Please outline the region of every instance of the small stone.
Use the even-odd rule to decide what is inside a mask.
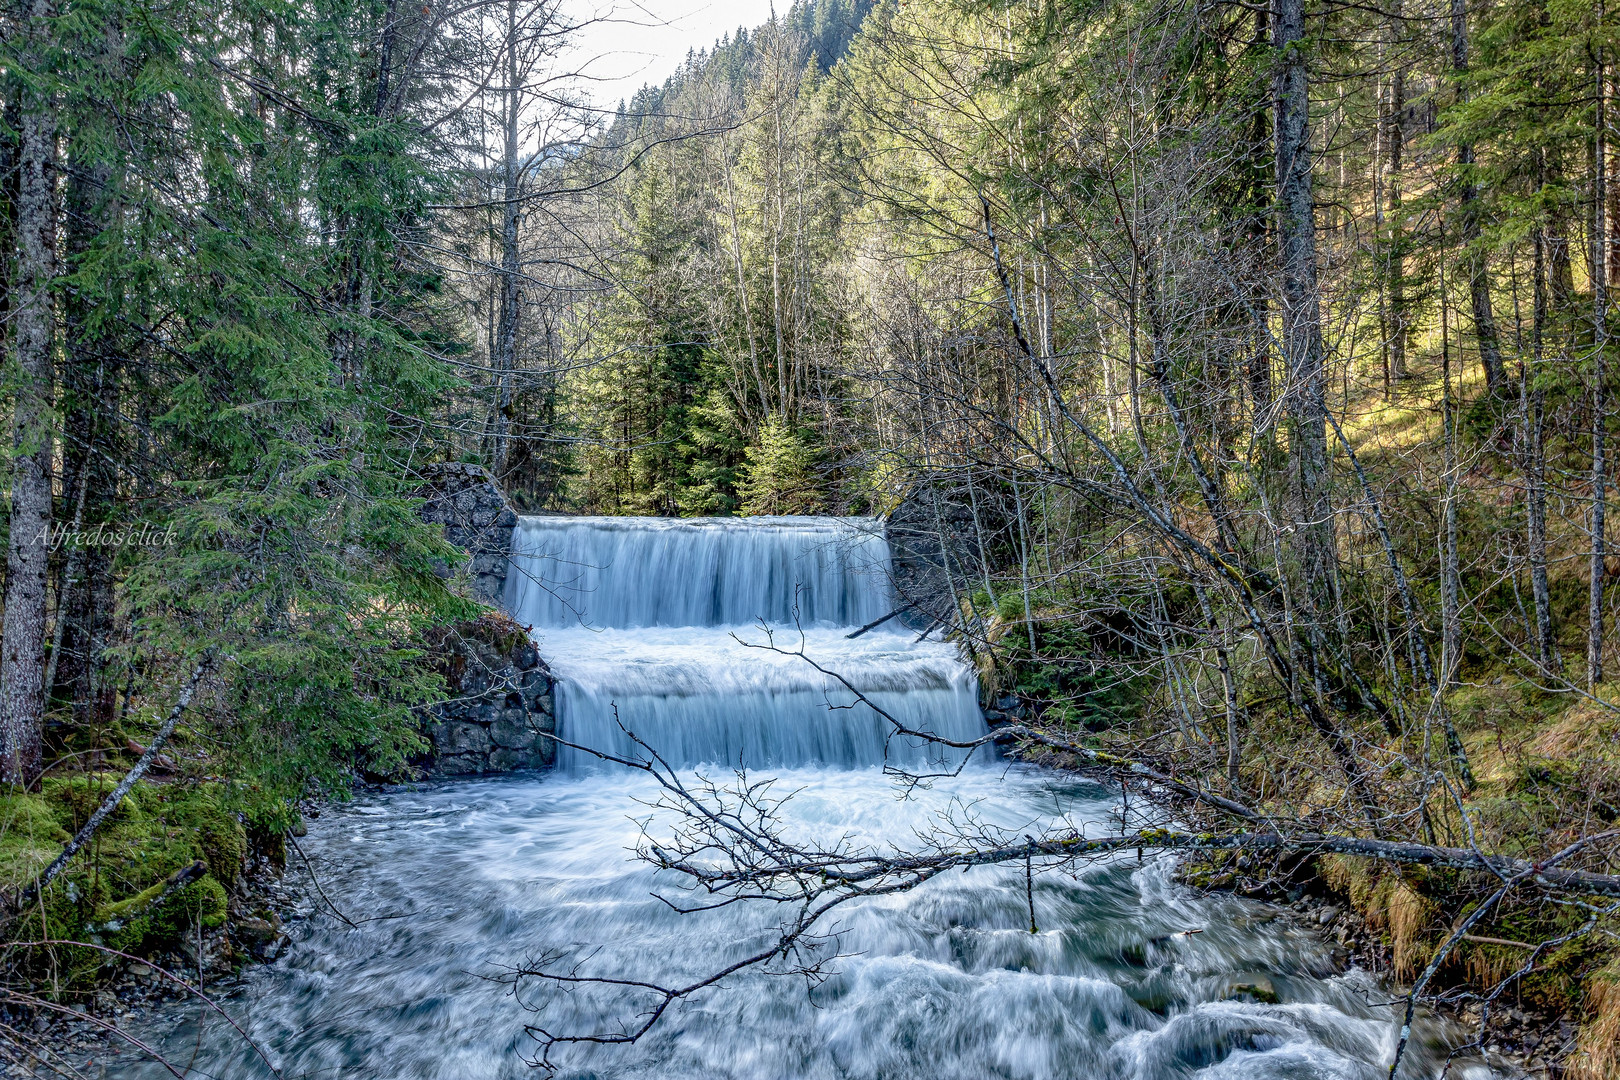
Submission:
[[[1330,925],[1337,920],[1341,913],[1339,907],[1328,907],[1319,912],[1317,916],[1317,920],[1319,924],[1325,926]]]
[[[1228,986],[1227,997],[1247,997],[1264,1004],[1279,1004],[1280,1000],[1271,979],[1263,975],[1246,976],[1240,981],[1235,981]]]
[[[260,950],[272,943],[280,934],[279,921],[272,915],[270,919],[263,919],[250,917],[236,920],[232,928],[237,940],[251,950]]]

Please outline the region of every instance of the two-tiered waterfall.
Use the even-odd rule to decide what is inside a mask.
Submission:
[[[1169,860],[1132,854],[1076,871],[1035,874],[1033,934],[1023,868],[980,867],[935,878],[911,892],[849,903],[832,923],[838,955],[821,983],[749,969],[681,1002],[634,1046],[578,1046],[564,1055],[561,1076],[664,1080],[1290,1080],[1386,1077],[1399,1023],[1398,994],[1344,962],[1319,931],[1263,905],[1178,887]],[[950,647],[891,624],[852,639],[851,631],[889,612],[888,551],[872,523],[821,519],[686,522],[549,518],[521,522],[508,598],[557,674],[562,738],[619,756],[643,753],[626,729],[678,766],[744,764],[792,794],[779,823],[793,834],[890,850],[918,845],[947,818],[1013,834],[1050,825],[1105,834],[1122,828],[1118,795],[1100,784],[991,759],[901,797],[882,764],[927,759],[927,748],[887,741],[888,726],[814,660],[910,726],[957,738],[982,731],[971,674]],[[302,844],[343,920],[313,890],[292,947],[276,964],[250,970],[228,1007],[288,1078],[482,1080],[535,1076],[528,1024],[572,1034],[623,1030],[647,1003],[625,987],[525,985],[515,993],[501,973],[535,960],[598,977],[679,985],[760,948],[781,912],[759,900],[685,914],[664,901],[681,881],[634,858],[638,838],[672,825],[645,774],[570,751],[556,773],[446,783],[367,794],[314,820]],[[188,1000],[149,1035],[197,1075],[257,1079],[269,1071],[237,1033]],[[1401,1075],[1479,1080],[1504,1075],[1471,1058],[1448,1061],[1445,1029],[1422,1019]],[[159,1066],[136,1066],[115,1075],[167,1076]]]
[[[879,522],[866,519],[804,518],[695,519],[536,517],[522,519],[515,533],[505,604],[533,632],[557,680],[558,735],[569,743],[622,756],[641,753],[628,731],[671,764],[740,764],[749,768],[822,765],[920,764],[942,754],[937,745],[901,736],[867,701],[910,730],[927,731],[959,742],[984,732],[972,673],[949,643],[921,641],[896,618],[852,639],[849,634],[893,611],[888,550]],[[559,767],[572,772],[597,763],[589,754],[563,746]]]

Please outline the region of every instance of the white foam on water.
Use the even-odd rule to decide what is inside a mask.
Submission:
[[[526,517],[518,522],[505,602],[517,619],[533,627],[535,639],[556,677],[559,736],[567,742],[623,757],[645,757],[650,750],[674,765],[713,763],[759,768],[803,765],[937,767],[960,761],[961,755],[919,739],[895,736],[896,725],[962,743],[984,733],[975,677],[952,643],[921,641],[894,621],[851,640],[847,634],[895,609],[889,584],[890,552],[876,520],[861,518],[791,518],[693,519]],[[557,764],[564,773],[601,767],[594,755],[563,746]]]

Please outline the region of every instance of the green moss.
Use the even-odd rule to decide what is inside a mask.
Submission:
[[[88,928],[113,948],[142,955],[176,942],[195,926],[214,928],[222,925],[226,918],[227,896],[222,885],[210,874],[204,875],[170,891],[169,881],[161,882],[128,899],[104,906]]]
[[[70,837],[49,805],[40,797],[30,794],[11,794],[0,798],[0,885],[13,891],[30,880],[55,858]]]
[[[199,831],[199,839],[204,860],[208,863],[211,872],[217,880],[234,882],[244,865],[247,851],[247,839],[245,830],[239,823],[224,814],[203,824]]]
[[[75,832],[84,825],[116,787],[121,778],[108,774],[84,774],[68,777],[47,777],[41,783],[41,795],[56,813],[58,819],[68,831]],[[121,800],[108,820],[114,822],[130,821],[139,817],[138,786]]]

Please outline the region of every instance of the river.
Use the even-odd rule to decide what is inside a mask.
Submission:
[[[840,911],[826,980],[747,970],[681,1003],[634,1046],[569,1046],[554,1056],[561,1077],[893,1080],[1261,1078],[1383,1078],[1399,1026],[1389,987],[1364,971],[1339,969],[1331,942],[1279,911],[1247,900],[1196,894],[1176,883],[1169,858],[1132,852],[1083,868],[1035,875],[1033,934],[1022,868],[984,867],[935,879],[909,893],[860,901]],[[530,624],[557,677],[560,733],[570,741],[632,757],[653,746],[679,769],[726,780],[737,766],[775,778],[788,834],[899,849],[950,819],[1017,834],[1058,824],[1099,834],[1120,829],[1118,794],[1076,777],[986,759],[920,789],[902,789],[880,765],[939,763],[938,750],[888,738],[886,722],[801,657],[758,648],[802,649],[908,723],[956,739],[983,731],[972,673],[950,646],[889,624],[853,640],[846,634],[888,611],[887,548],[869,523],[828,519],[685,524],[584,519],[524,519],[506,604]],[[775,905],[753,901],[693,915],[674,910],[683,882],[634,858],[636,843],[673,825],[644,774],[567,751],[557,772],[395,788],[322,813],[302,842],[327,893],[358,927],[325,913],[300,921],[282,958],[245,974],[226,1005],[287,1077],[480,1080],[535,1075],[536,1028],[583,1035],[624,1029],[649,1002],[630,989],[509,980],[511,969],[542,960],[594,976],[669,983],[704,975],[768,941]],[[174,1057],[215,1078],[267,1076],[265,1065],[223,1022],[201,1019],[195,1004],[176,1006],[151,1032]],[[1454,1031],[1426,1017],[1406,1055],[1402,1076],[1441,1077]],[[1458,1058],[1444,1075],[1468,1080],[1498,1076],[1477,1059]]]

